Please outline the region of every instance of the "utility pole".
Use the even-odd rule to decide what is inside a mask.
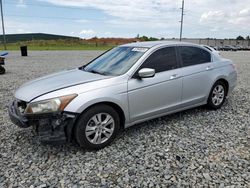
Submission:
[[[180,42],[182,39],[183,26],[184,16],[184,0],[182,0],[182,6],[181,11],[182,9],[181,14],[181,20],[180,23],[181,21],[180,35]]]
[[[0,0],[1,13],[2,25],[3,35],[4,49],[4,50],[8,49],[6,47],[6,42],[5,31],[4,24],[3,11],[2,4],[2,0]]]

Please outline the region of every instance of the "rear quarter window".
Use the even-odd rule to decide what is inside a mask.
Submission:
[[[197,47],[185,46],[180,46],[182,47],[178,47],[178,49],[182,62],[182,64],[185,68],[185,66],[189,66],[201,64],[211,62],[211,54],[207,51],[203,49]]]

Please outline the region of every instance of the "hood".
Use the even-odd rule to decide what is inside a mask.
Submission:
[[[37,97],[50,92],[76,85],[81,84],[87,83],[103,79],[110,78],[109,76],[105,76],[91,73],[77,69],[72,69],[74,70],[68,70],[42,77],[26,83],[23,85],[16,91],[15,96],[17,99],[22,100],[28,102]]]

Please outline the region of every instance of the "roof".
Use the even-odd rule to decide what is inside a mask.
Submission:
[[[141,42],[136,42],[122,45],[122,46],[131,47],[142,47],[151,48],[155,46],[168,45],[188,44],[195,45],[195,44],[183,42],[175,41],[168,41],[160,40],[162,41],[157,41]]]

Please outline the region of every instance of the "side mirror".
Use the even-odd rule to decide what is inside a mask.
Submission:
[[[150,78],[155,76],[155,69],[147,68],[142,68],[144,69],[139,70],[138,75],[140,78]]]

